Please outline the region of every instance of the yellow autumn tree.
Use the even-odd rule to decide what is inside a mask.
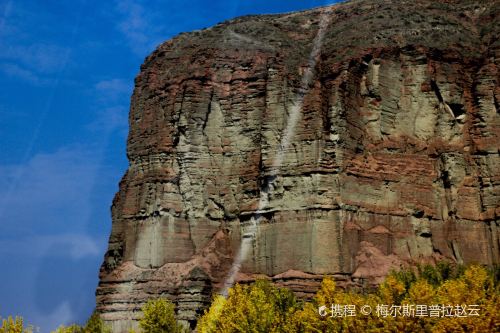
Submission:
[[[0,333],[32,333],[33,331],[33,327],[31,326],[24,327],[24,321],[22,317],[18,316],[15,317],[9,316],[8,317],[3,319],[0,317],[1,324],[0,329]]]
[[[445,316],[439,320],[433,328],[432,332],[500,332],[499,287],[493,274],[489,274],[485,268],[478,265],[472,265],[465,269],[463,275],[458,278],[445,281],[439,288],[437,292],[437,300],[440,304],[453,306],[457,315],[450,317]]]
[[[292,321],[295,327],[288,332],[355,332],[363,333],[366,332],[398,332],[397,328],[393,324],[392,317],[385,318],[374,315],[378,305],[382,303],[382,299],[379,293],[371,292],[364,293],[360,291],[350,290],[345,290],[338,288],[332,278],[326,277],[323,281],[320,288],[312,301],[304,304],[303,309],[296,312]],[[382,289],[382,294],[392,299],[393,293],[389,293],[385,292],[389,286],[398,285],[396,280],[390,279]],[[364,311],[369,314],[360,314]],[[395,294],[399,295],[400,291]]]
[[[221,295],[216,295],[214,298],[210,308],[206,311],[204,316],[202,316],[198,322],[197,327],[198,332],[203,333],[216,332],[219,324],[223,309],[226,303],[226,298]]]
[[[277,288],[269,282],[265,280],[259,280],[251,285],[245,285],[237,284],[229,290],[229,295],[227,299],[221,296],[216,296],[211,307],[200,319],[197,328],[199,333],[224,332],[283,332],[283,329],[289,325],[290,318],[299,307],[296,297],[291,291],[283,288]]]
[[[435,320],[433,316],[432,318],[425,316],[419,316],[417,306],[429,305],[436,304],[436,289],[426,278],[420,278],[411,283],[404,299],[402,300],[401,305],[409,309],[407,316],[402,316],[396,319],[397,326],[404,332],[430,332]]]
[[[164,298],[162,298],[149,300],[142,308],[143,317],[139,321],[139,326],[142,333],[180,333],[185,331],[183,327],[177,323],[175,316],[175,307],[172,302]]]

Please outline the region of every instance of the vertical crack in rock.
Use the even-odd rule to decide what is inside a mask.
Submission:
[[[435,94],[439,102],[440,103],[444,103],[444,100],[442,96],[438,86],[437,85],[435,80],[431,80],[431,87]]]
[[[494,92],[493,96],[495,109],[497,114],[500,115],[500,109],[499,102],[497,96],[496,92],[495,94]]]

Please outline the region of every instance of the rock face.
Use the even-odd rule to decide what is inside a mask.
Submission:
[[[238,18],[204,30],[181,35],[159,46],[145,61],[136,79],[131,105],[127,156],[131,162],[112,205],[113,226],[97,289],[97,309],[117,332],[124,332],[137,317],[140,306],[151,297],[164,296],[176,301],[180,318],[193,324],[215,292],[221,289],[239,251],[248,225],[258,220],[236,280],[248,281],[264,275],[304,296],[312,295],[324,274],[331,274],[343,285],[376,284],[391,267],[446,259],[462,263],[500,264],[500,71],[500,1],[357,1],[296,13]],[[314,40],[325,17],[328,23],[318,52],[314,53]],[[293,108],[300,108],[296,123],[291,117]],[[284,134],[290,136],[287,145],[282,144]],[[293,132],[287,129],[293,120]]]

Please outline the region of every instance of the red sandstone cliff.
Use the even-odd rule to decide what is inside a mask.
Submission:
[[[130,164],[112,206],[113,226],[97,292],[97,308],[117,332],[124,331],[148,297],[163,295],[177,301],[180,318],[193,321],[225,280],[250,222],[258,215],[259,222],[251,236],[251,247],[235,279],[247,281],[262,273],[304,295],[313,292],[324,273],[333,275],[344,284],[374,284],[393,266],[446,259],[458,262],[500,263],[499,241],[500,189],[500,82],[499,1],[355,1],[326,8],[282,15],[241,17],[204,30],[181,35],[159,46],[145,61],[137,78],[131,104],[128,155]],[[300,102],[300,115],[282,155],[282,163],[274,164],[293,108]],[[313,43],[324,15],[329,19],[319,52],[311,63]],[[313,63],[311,81],[302,79]]]

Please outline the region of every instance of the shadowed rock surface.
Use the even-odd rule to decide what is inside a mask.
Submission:
[[[258,213],[260,218],[250,252],[235,280],[249,282],[262,274],[308,298],[315,291],[324,274],[333,275],[341,285],[367,286],[379,282],[390,268],[445,259],[461,263],[500,264],[499,240],[500,190],[500,57],[500,1],[418,1],[355,1],[302,12],[237,18],[204,30],[179,35],[159,46],[145,61],[137,78],[131,104],[127,155],[130,162],[112,206],[113,226],[97,289],[97,309],[117,332],[124,332],[148,298],[164,296],[176,301],[179,317],[194,324],[196,318],[210,302],[212,293],[220,290],[240,246],[245,227],[255,215],[263,192],[269,203]],[[313,79],[305,91],[301,85],[322,14],[329,9],[330,21],[315,65]],[[273,165],[293,105],[303,98],[300,118],[278,169]]]

